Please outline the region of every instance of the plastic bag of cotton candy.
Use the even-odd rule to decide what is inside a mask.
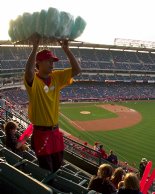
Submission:
[[[11,20],[10,23],[9,31],[8,32],[12,42],[16,42],[20,41],[27,40],[34,34],[37,34],[46,39],[64,39],[73,40],[79,37],[83,32],[86,26],[86,22],[83,18],[79,16],[75,18],[69,13],[63,11],[59,11],[55,8],[50,8],[46,11],[47,10],[42,10],[39,12],[35,12],[31,14],[29,13],[25,13],[21,16],[18,16],[15,20]]]

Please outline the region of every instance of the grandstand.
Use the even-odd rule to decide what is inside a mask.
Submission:
[[[74,83],[61,91],[61,101],[117,101],[155,99],[155,49],[119,46],[113,45],[101,45],[76,42],[77,43],[70,43],[70,47],[75,55],[81,63],[82,73],[74,78]],[[76,194],[85,193],[89,193],[87,188],[89,180],[92,174],[96,173],[99,164],[107,162],[98,155],[98,157],[94,157],[94,150],[71,138],[64,136],[65,144],[65,160],[60,170],[58,170],[56,174],[51,174],[47,171],[43,170],[39,168],[35,157],[28,154],[23,158],[15,154],[6,148],[4,142],[5,136],[1,131],[0,157],[3,159],[0,163],[0,168],[3,169],[0,179],[1,184],[11,186],[3,194],[12,191],[12,193],[39,193],[69,193],[71,192]],[[2,121],[7,121],[10,116],[21,123],[20,134],[28,123],[27,116],[25,113],[17,111],[20,106],[28,103],[27,93],[23,87],[23,75],[26,61],[31,51],[31,46],[12,45],[8,42],[1,42],[0,49],[0,96],[7,98],[15,108],[10,107],[9,110],[0,109],[1,117]],[[59,62],[55,64],[55,69],[61,69],[69,67],[68,60],[58,45],[49,45],[49,49],[52,49],[56,55],[60,58]],[[84,152],[82,148],[86,148],[90,152]],[[15,178],[19,177],[19,183]],[[10,180],[14,181],[10,185]],[[29,183],[30,187],[25,186]],[[51,187],[50,181],[52,181],[52,185]],[[137,169],[131,169],[134,170],[137,172]],[[95,193],[93,190],[91,193]]]
[[[72,50],[76,57],[80,60],[82,69],[82,73],[74,78],[75,81],[73,85],[62,90],[62,100],[67,100],[68,98],[77,101],[87,99],[93,99],[108,100],[110,99],[115,100],[122,99],[120,100],[133,99],[151,99],[155,97],[155,91],[154,87],[155,81],[155,50],[150,48],[143,48],[119,46],[101,45],[82,43],[71,43],[70,46]],[[23,75],[25,64],[31,50],[31,46],[25,46],[23,47],[19,45],[11,46],[7,43],[5,44],[1,44],[0,49],[0,77],[1,75],[0,83],[1,87],[5,87],[14,84],[18,83],[22,80],[21,78]],[[56,55],[60,57],[60,61],[55,64],[55,69],[60,69],[69,67],[67,59],[65,55],[61,49],[57,46],[50,46],[49,48],[53,50]],[[26,94],[18,92],[24,97],[21,97],[20,101],[27,101]],[[89,94],[88,91],[85,95],[86,88],[89,88]],[[94,88],[94,83],[95,85],[95,91]]]

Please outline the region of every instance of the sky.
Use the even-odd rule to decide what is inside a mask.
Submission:
[[[87,24],[86,28],[82,36],[77,39],[85,42],[105,44],[113,44],[115,38],[132,39],[138,40],[151,41],[155,42],[155,0],[4,0],[1,5],[0,18],[0,40],[8,40],[9,38],[8,34],[9,22],[11,19],[15,19],[19,15],[28,12],[40,11],[42,9],[46,9],[46,10],[50,7],[54,7],[61,11],[66,11],[70,13],[75,16],[80,15],[86,20]]]

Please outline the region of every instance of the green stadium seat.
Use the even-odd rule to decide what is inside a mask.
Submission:
[[[23,159],[27,159],[27,160],[35,162],[36,160],[37,162],[37,158],[35,156],[30,153],[26,151],[24,151],[23,154]]]
[[[17,192],[15,193],[22,194],[52,194],[53,192],[50,188],[38,181],[20,171],[14,167],[6,163],[2,162],[0,162],[0,180],[6,183],[7,186],[9,187],[9,186],[17,190]],[[10,193],[12,194],[12,192]]]
[[[1,129],[0,131],[0,136],[6,135],[5,134]]]
[[[3,145],[4,144],[5,146],[6,137],[7,136],[4,135],[0,136],[0,139]]]
[[[76,173],[75,174],[75,175],[84,179],[86,179],[90,180],[91,175],[89,175],[81,171],[80,171]]]
[[[32,177],[40,181],[41,181],[50,175],[51,175],[51,172],[47,170],[41,168],[36,164],[32,162],[25,159],[24,160],[20,162],[15,164],[14,166],[23,172],[27,174],[31,174]]]
[[[62,167],[59,169],[61,169],[72,174],[75,174],[75,172],[67,168]]]
[[[79,184],[83,179],[72,174],[68,172],[62,170],[58,170],[57,175],[63,177],[76,183]]]
[[[75,176],[82,177],[80,178],[85,179],[90,180],[91,176],[90,174],[84,171],[83,171],[74,165],[68,162],[65,162],[65,164],[61,166],[61,169],[65,171],[75,175]]]
[[[0,146],[0,150],[4,148],[4,147],[1,143]]]
[[[6,148],[4,148],[0,150],[0,157],[6,158],[5,159],[9,164],[13,165],[17,163],[18,163],[18,162],[23,160],[22,157],[21,157],[10,150]]]
[[[88,193],[88,189],[82,186],[77,184],[77,183],[72,182],[72,181],[65,178],[57,175],[53,180],[52,183],[52,187],[61,191],[62,192],[69,192],[69,193],[71,192],[77,194],[86,194]]]

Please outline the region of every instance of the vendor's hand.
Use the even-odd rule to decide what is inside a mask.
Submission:
[[[61,46],[63,50],[64,50],[69,48],[68,44],[69,46],[68,41],[68,40],[59,41],[61,40],[58,41]]]
[[[34,49],[37,49],[39,45],[40,40],[40,36],[38,34],[34,34],[31,38],[31,39],[33,46]]]

